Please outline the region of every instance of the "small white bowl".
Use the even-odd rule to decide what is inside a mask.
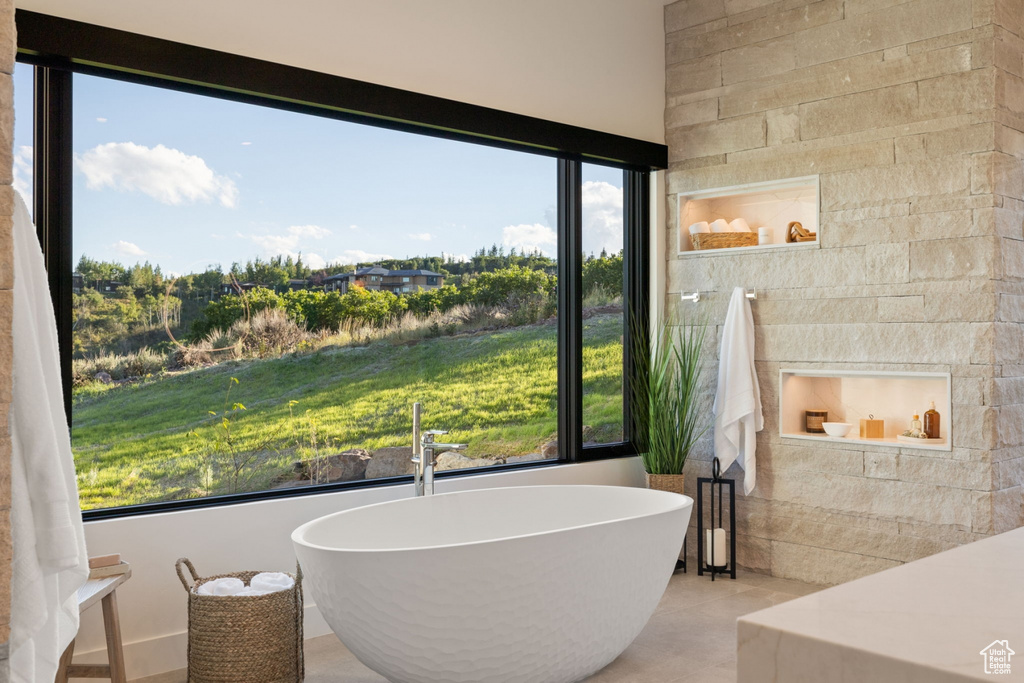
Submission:
[[[844,437],[849,433],[853,426],[851,423],[839,422],[823,422],[822,425],[828,435],[834,437],[840,438]]]

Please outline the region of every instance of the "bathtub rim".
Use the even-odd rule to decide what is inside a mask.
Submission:
[[[545,484],[475,489],[468,489],[437,494],[433,496],[451,496],[460,494],[484,492],[495,490],[576,488],[599,489],[629,489],[652,492],[667,500],[677,499],[678,504],[656,512],[634,515],[567,527],[468,542],[383,548],[345,548],[326,546],[310,542],[302,538],[308,528],[327,519],[353,512],[415,499],[415,497],[383,501],[327,514],[304,523],[295,529],[291,535],[291,542],[311,549],[342,553],[392,553],[480,546],[501,542],[545,536],[568,531],[585,529],[672,513],[684,508],[693,506],[694,500],[689,496],[655,489],[627,486],[581,484]]]

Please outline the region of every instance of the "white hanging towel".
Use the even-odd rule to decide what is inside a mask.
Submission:
[[[13,392],[9,422],[12,451],[11,513],[13,547],[10,652],[10,680],[15,683],[36,683],[54,680],[60,655],[78,632],[79,620],[77,590],[87,579],[89,571],[70,438],[64,408],[54,314],[41,250],[25,202],[16,192],[13,224],[14,258],[13,321]]]
[[[715,418],[714,427],[714,449],[723,473],[737,460],[745,472],[744,491],[749,495],[756,484],[756,433],[764,427],[758,381],[754,364],[754,325],[749,303],[743,288],[738,287],[733,290],[723,330],[717,390],[713,410]]]

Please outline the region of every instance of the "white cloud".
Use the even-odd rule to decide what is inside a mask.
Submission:
[[[25,200],[27,206],[32,208],[33,174],[33,146],[21,146],[16,149],[14,154],[13,177],[13,186],[16,191],[20,193]]]
[[[105,123],[109,120],[107,118],[103,117],[97,117],[96,120],[97,122],[101,123]]]
[[[609,254],[617,254],[623,247],[623,190],[613,184],[601,181],[587,181],[582,184],[582,208],[583,224],[582,228],[583,248],[585,254],[598,254],[605,249]]]
[[[317,239],[321,239],[332,234],[330,230],[316,225],[298,225],[287,228],[289,234],[296,237],[309,237]]]
[[[162,203],[174,205],[190,202],[218,200],[225,207],[232,208],[237,205],[238,188],[229,177],[216,174],[203,159],[160,144],[152,148],[130,142],[118,143],[111,142],[94,147],[75,159],[76,167],[85,174],[87,187],[92,190],[100,190],[108,187],[121,191],[139,191]]]
[[[122,240],[120,240],[112,245],[112,248],[119,254],[123,256],[140,258],[146,255],[147,253],[134,243]]]
[[[266,252],[273,256],[279,255],[296,257],[301,243],[304,238],[321,239],[331,235],[331,230],[315,225],[296,225],[288,227],[285,235],[254,235],[248,236]]]
[[[348,226],[350,230],[359,230],[359,226],[355,224],[352,224]]]
[[[343,264],[352,264],[377,261],[392,258],[389,254],[372,253],[356,249],[344,250],[337,258],[336,261]]]
[[[253,142],[249,141],[244,141],[240,143],[243,146],[251,146]]]
[[[503,244],[508,247],[513,247],[522,251],[531,252],[537,250],[548,253],[557,245],[557,235],[553,229],[538,223],[533,224],[523,224],[503,227]]]
[[[430,241],[433,239],[433,235],[428,232],[423,233],[411,233],[408,235],[409,239],[420,241]]]
[[[292,254],[298,246],[298,237],[290,235],[254,235],[250,238],[265,251],[274,256]]]
[[[319,254],[311,252],[303,252],[301,248],[303,241],[307,239],[321,239],[332,234],[330,230],[316,225],[296,225],[288,227],[285,235],[249,235],[248,238],[255,242],[268,256],[289,256],[296,260],[301,256],[305,264],[315,270],[325,267],[327,263],[326,259]],[[237,237],[246,237],[238,232]]]
[[[318,254],[315,253],[303,254],[303,261],[308,267],[314,270],[318,270],[324,268],[327,264],[326,260]]]

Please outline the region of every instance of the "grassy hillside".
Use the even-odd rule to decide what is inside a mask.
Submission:
[[[401,345],[382,342],[360,347],[329,348],[312,353],[259,361],[238,361],[145,382],[118,386],[92,385],[76,390],[72,434],[83,510],[262,488],[299,458],[356,447],[370,449],[411,443],[411,404],[417,400],[423,404],[424,428],[450,428],[453,439],[470,443],[469,456],[528,454],[534,452],[556,432],[556,334],[554,325],[535,325],[508,330],[433,339]],[[584,362],[585,422],[595,428],[597,439],[614,439],[621,429],[621,315],[603,315],[586,320]]]

